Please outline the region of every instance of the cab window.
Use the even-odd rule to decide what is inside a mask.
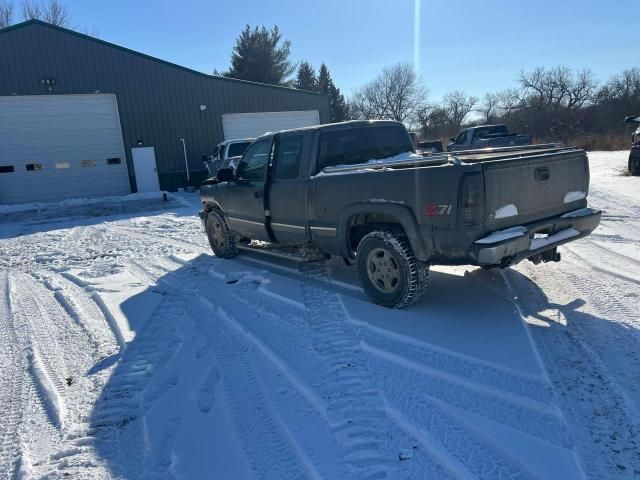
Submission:
[[[241,179],[249,180],[264,181],[265,175],[265,170],[271,147],[271,141],[261,141],[250,146],[242,160],[238,166],[238,174]]]
[[[274,179],[292,179],[298,177],[302,153],[303,135],[290,135],[281,138],[278,147],[278,151],[275,166]]]

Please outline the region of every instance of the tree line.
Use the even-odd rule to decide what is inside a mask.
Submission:
[[[25,21],[35,19],[45,21],[54,25],[65,27],[69,27],[71,20],[69,11],[65,4],[59,0],[43,0],[39,1],[33,0],[23,0],[19,3],[9,0],[0,0],[0,28],[4,28],[13,24],[17,21]]]
[[[370,119],[389,119],[403,122],[419,132],[422,139],[441,139],[445,141],[466,126],[487,123],[505,123],[511,130],[532,134],[538,142],[558,141],[588,148],[616,149],[628,147],[631,128],[622,123],[625,116],[640,114],[640,68],[634,67],[614,75],[604,82],[598,81],[589,69],[577,71],[565,66],[547,68],[539,67],[527,72],[521,72],[514,86],[501,91],[486,93],[482,99],[458,90],[447,93],[439,102],[429,102],[427,91],[411,64],[401,63],[384,69],[374,80],[358,89],[351,98],[350,109],[353,118]]]

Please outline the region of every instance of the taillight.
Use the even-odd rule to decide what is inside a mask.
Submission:
[[[458,223],[465,225],[476,225],[482,222],[484,211],[484,187],[482,173],[478,173],[468,174],[463,176],[460,181],[458,207]]]

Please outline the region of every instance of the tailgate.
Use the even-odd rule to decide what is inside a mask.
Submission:
[[[586,196],[588,191],[589,177],[588,158],[583,150],[571,150],[542,154],[532,154],[515,158],[495,160],[483,163],[485,186],[485,211],[486,225],[490,229],[523,224],[560,214],[586,205]]]

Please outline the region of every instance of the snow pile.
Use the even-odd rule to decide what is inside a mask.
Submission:
[[[100,197],[92,198],[76,198],[64,200],[60,202],[40,203],[27,203],[7,205],[0,205],[0,214],[15,213],[36,210],[36,211],[48,209],[53,207],[58,208],[73,207],[77,206],[124,202],[140,200],[155,199],[160,199],[166,192],[150,192],[146,193],[135,193],[123,196]]]
[[[518,226],[494,232],[488,236],[474,242],[477,244],[491,244],[500,242],[506,240],[523,236],[527,231],[526,227],[521,226]]]
[[[570,191],[565,195],[564,199],[564,203],[570,203],[575,201],[584,199],[586,197],[586,193],[581,191]]]
[[[363,166],[364,167],[368,165],[377,165],[390,163],[401,162],[411,160],[423,160],[426,158],[421,155],[416,154],[410,151],[408,151],[397,155],[380,159],[372,159],[352,164],[340,164],[333,166],[327,168],[327,170],[334,169],[339,169],[343,168]]]
[[[518,211],[517,207],[513,204],[508,204],[496,210],[494,214],[494,219],[499,219],[506,218],[518,215]]]

